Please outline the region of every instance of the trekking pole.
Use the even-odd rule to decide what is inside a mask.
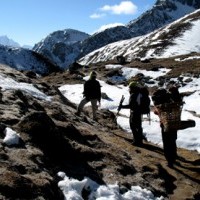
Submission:
[[[150,111],[148,115],[149,121],[149,125],[151,125],[151,120]]]
[[[118,116],[121,109],[122,104],[125,98],[124,95],[122,95],[119,105],[117,109],[117,113],[115,117],[116,119],[117,117]]]

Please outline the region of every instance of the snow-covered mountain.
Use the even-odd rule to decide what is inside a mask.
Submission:
[[[24,45],[20,47],[31,50],[33,47],[34,46],[28,45]]]
[[[0,44],[5,46],[12,47],[21,47],[27,49],[32,49],[32,46],[28,45],[26,45],[20,46],[20,44],[9,38],[5,35],[4,36],[0,36]]]
[[[88,65],[87,64],[113,60],[118,56],[123,55],[127,61],[131,61],[137,58],[143,59],[150,58],[163,58],[180,55],[188,54],[192,52],[200,53],[200,39],[199,35],[200,31],[200,9],[170,24],[151,33],[144,36],[137,37],[127,40],[116,42],[105,46],[99,49],[92,52],[84,57],[80,59],[80,63],[84,65]]]
[[[193,12],[200,7],[200,0],[158,0],[153,7],[141,16],[135,20],[131,21],[125,26],[119,26],[107,29],[101,32],[97,33],[93,35],[87,39],[82,43],[82,54],[78,57],[80,57],[89,53],[108,44],[118,41],[128,39],[135,37],[144,35],[164,26],[180,18],[189,13]]]
[[[36,73],[44,75],[54,71],[58,71],[59,70],[58,66],[66,66],[66,63],[71,63],[71,60],[76,59],[76,55],[80,53],[80,42],[89,37],[89,35],[81,32],[70,29],[62,31],[57,31],[51,34],[43,41],[42,41],[33,47],[38,50],[37,52],[24,48],[18,46],[13,48],[13,45],[8,45],[8,42],[3,45],[0,45],[0,64],[8,65],[18,70],[30,70]],[[6,41],[6,37],[4,37],[4,41]]]
[[[164,26],[184,16],[185,15],[190,13],[200,8],[200,0],[158,0],[155,4],[151,9],[147,11],[138,18],[135,20],[130,21],[127,25],[127,27],[131,30],[132,34],[132,37],[136,37],[139,36],[144,35]]]
[[[4,36],[0,36],[0,44],[6,46],[16,47],[20,47],[20,44],[19,44],[13,40],[9,38],[5,35]]]
[[[69,29],[61,31],[57,31],[53,33],[48,36],[34,47],[33,50],[41,54],[49,59],[54,63],[62,68],[67,68],[70,64],[89,53],[108,44],[119,41],[132,38],[138,36],[144,35],[164,26],[182,17],[186,14],[190,13],[199,8],[200,8],[200,0],[158,0],[153,7],[135,20],[131,21],[125,26],[120,26],[109,28],[103,31],[94,34],[90,36],[84,33],[74,30]],[[79,40],[80,35],[84,35],[80,38]],[[76,37],[76,40],[72,38]],[[71,42],[71,37],[73,42]]]
[[[127,27],[123,26],[118,26],[110,28],[104,30],[104,31],[94,34],[85,40],[81,43],[82,48],[81,52],[82,53],[78,56],[81,57],[99,48],[108,44],[109,43],[115,42],[121,40],[128,39],[132,37],[130,30]]]
[[[65,68],[75,60],[77,59],[77,55],[79,55],[81,51],[81,47],[80,42],[88,38],[90,36],[87,34],[76,30],[70,29],[66,29],[62,31],[56,31],[47,36],[47,37],[33,47],[33,51],[34,51],[41,54],[47,58],[53,63],[61,67],[61,68]]]
[[[55,71],[58,71],[58,67],[57,67],[50,62],[45,58],[39,54],[33,51],[27,49],[14,47],[11,47],[0,45],[0,64],[8,65],[9,66],[18,70],[29,71],[29,70],[34,72],[40,74],[44,75]]]

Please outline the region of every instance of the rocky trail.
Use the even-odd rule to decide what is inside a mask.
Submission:
[[[76,106],[62,95],[57,88],[62,84],[69,83],[82,82],[78,75],[65,72],[61,74],[56,74],[40,78],[29,78],[26,73],[18,72],[4,66],[0,66],[0,72],[17,81],[31,83],[41,91],[52,98],[50,102],[36,98],[26,93],[19,90],[2,90],[2,100],[0,104],[0,185],[0,199],[4,200],[31,199],[37,199],[54,200],[64,199],[63,195],[57,185],[59,180],[57,173],[61,171],[65,172],[67,176],[81,180],[85,177],[89,177],[93,180],[101,184],[113,184],[117,182],[124,191],[135,185],[139,185],[152,191],[155,196],[162,196],[166,199],[182,200],[185,199],[200,199],[200,155],[196,152],[183,149],[178,149],[178,158],[174,168],[169,168],[165,159],[162,148],[146,141],[142,147],[135,146],[131,144],[132,136],[118,127],[114,114],[107,110],[98,110],[97,121],[91,120],[91,109],[87,110],[79,117],[74,114],[76,110]],[[3,141],[5,134],[4,130],[7,127],[11,128],[20,134],[21,142],[17,145],[6,145]],[[100,67],[103,79],[108,71],[104,71]],[[84,198],[87,199],[87,193]]]

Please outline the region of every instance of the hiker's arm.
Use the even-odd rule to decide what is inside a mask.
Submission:
[[[120,105],[120,109],[130,109],[132,104],[132,98],[129,98],[129,104],[125,105]]]
[[[159,115],[159,110],[158,112],[157,108],[154,107],[154,111],[153,109],[154,114]]]

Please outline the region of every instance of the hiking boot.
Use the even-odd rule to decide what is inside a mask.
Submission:
[[[142,146],[143,144],[143,142],[141,140],[140,142],[136,141],[133,140],[132,144],[136,146]]]
[[[142,139],[145,141],[147,141],[147,139],[145,135],[142,135]]]

